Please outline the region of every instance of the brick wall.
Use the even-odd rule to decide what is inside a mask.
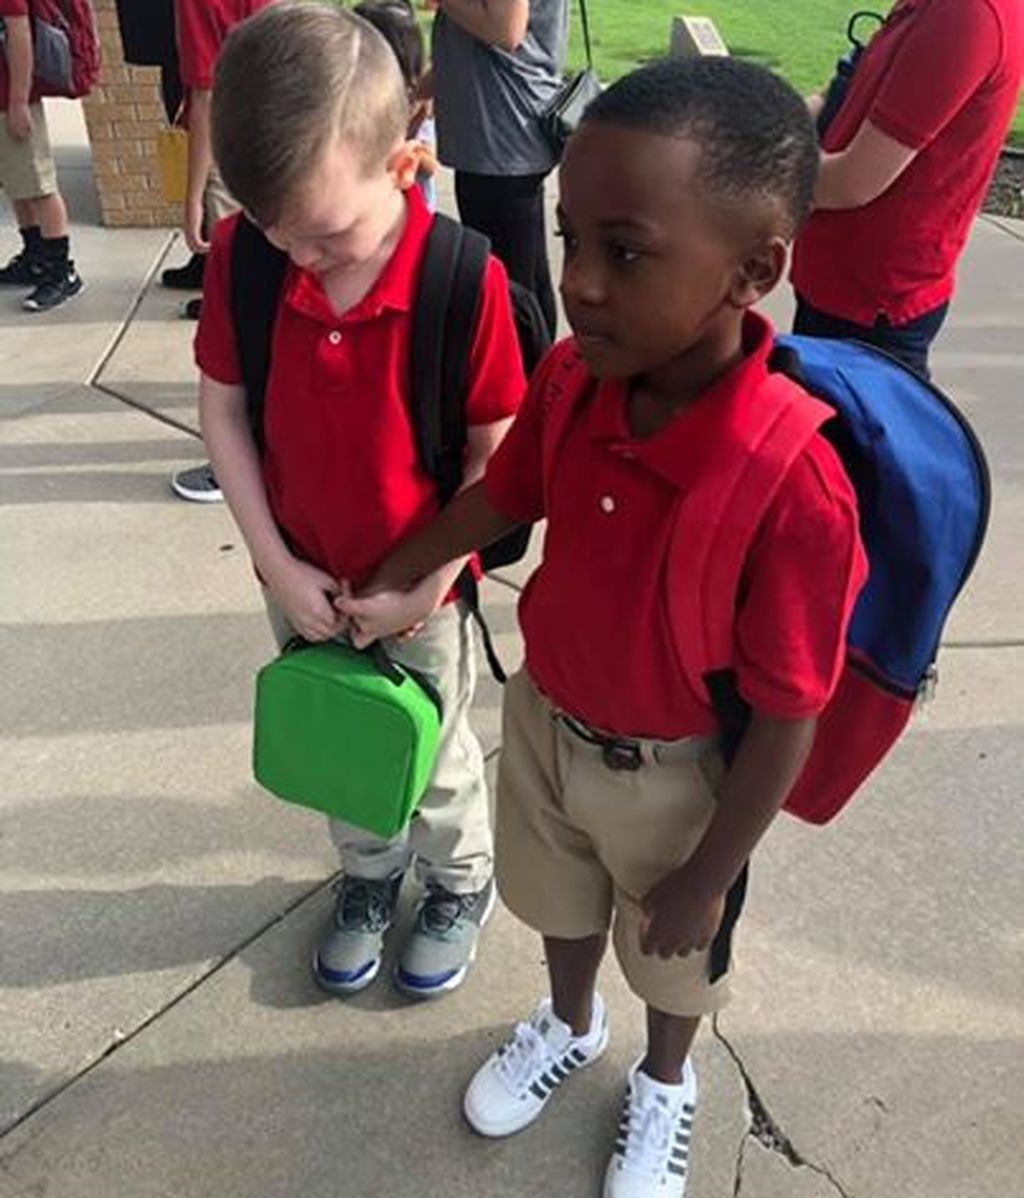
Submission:
[[[157,68],[129,66],[124,63],[114,0],[94,0],[102,40],[103,68],[100,84],[83,104],[92,151],[93,169],[105,225],[131,227],[176,226],[180,220],[180,208],[166,205],[160,193],[156,161],[156,133],[165,123]]]

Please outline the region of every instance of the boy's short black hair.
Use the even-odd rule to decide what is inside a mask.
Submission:
[[[680,57],[660,59],[619,79],[587,107],[583,121],[607,123],[669,136],[686,136],[698,145],[701,153],[700,180],[710,197],[741,205],[759,197],[775,203],[786,225],[785,234],[792,237],[810,211],[818,172],[819,152],[812,121],[803,98],[787,83],[764,67],[729,57]]]
[[[365,0],[355,5],[353,11],[374,26],[388,42],[395,55],[408,89],[412,92],[419,83],[425,71],[425,53],[423,36],[411,3],[407,0]]]

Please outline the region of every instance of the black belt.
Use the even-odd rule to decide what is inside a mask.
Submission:
[[[635,772],[640,769],[643,763],[642,747],[639,741],[600,733],[563,712],[555,711],[554,718],[578,738],[591,745],[600,749],[605,766],[611,770]]]

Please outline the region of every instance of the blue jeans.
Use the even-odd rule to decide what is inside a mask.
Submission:
[[[928,355],[932,342],[942,326],[949,307],[948,302],[903,325],[893,326],[885,316],[880,316],[872,326],[866,326],[821,312],[798,295],[793,330],[795,334],[817,337],[859,341],[876,347],[896,358],[926,379],[930,378]]]

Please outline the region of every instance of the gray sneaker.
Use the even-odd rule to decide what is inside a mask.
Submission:
[[[492,879],[481,891],[464,894],[454,894],[439,886],[428,884],[427,892],[417,913],[415,924],[395,969],[395,983],[407,995],[421,998],[433,997],[455,989],[464,979],[475,956],[480,930],[490,915],[495,901],[495,887]]]
[[[352,994],[368,986],[379,973],[384,936],[393,921],[394,911],[403,876],[400,872],[387,879],[375,880],[347,876],[338,884],[336,904],[331,924],[314,957],[313,970],[315,979],[324,989],[337,994]]]
[[[172,476],[171,483],[172,488],[179,497],[192,502],[207,503],[221,502],[223,496],[216,479],[211,465],[207,463],[202,465],[181,470]]]

